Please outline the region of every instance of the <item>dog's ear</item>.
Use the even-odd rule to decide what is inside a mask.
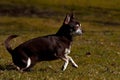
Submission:
[[[69,22],[74,20],[74,18],[73,11],[71,14],[67,14],[64,20],[63,24],[68,24]]]
[[[70,22],[71,18],[70,14],[67,14],[64,20],[63,24],[68,24]]]

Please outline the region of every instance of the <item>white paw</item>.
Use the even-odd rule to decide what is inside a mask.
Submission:
[[[73,67],[78,68],[78,65],[77,64],[73,64]]]

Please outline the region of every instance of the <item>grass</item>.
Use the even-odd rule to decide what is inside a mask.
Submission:
[[[26,7],[30,9],[33,8],[37,11],[41,11],[46,13],[39,14],[42,16],[37,15],[31,16],[21,15],[16,17],[15,15],[8,15],[0,16],[0,80],[66,80],[64,79],[71,80],[119,80],[120,78],[120,48],[119,50],[120,44],[120,14],[120,5],[118,5],[120,2],[119,0],[100,0],[102,1],[96,0],[76,0],[76,2],[75,2],[71,0],[66,0],[66,2],[55,0],[51,2],[50,0],[40,0],[42,1],[36,0],[1,0],[0,3],[0,11],[1,9],[8,10],[12,10],[13,8],[20,7]],[[63,73],[61,70],[61,68],[64,62],[60,60],[53,61],[49,62],[42,62],[37,64],[33,67],[31,72],[27,72],[21,73],[12,68],[10,65],[12,61],[10,54],[7,52],[4,46],[4,41],[9,35],[13,34],[17,34],[20,36],[11,41],[11,46],[14,48],[20,44],[21,43],[35,37],[42,36],[55,33],[60,27],[63,21],[66,12],[71,11],[69,10],[74,9],[76,14],[77,19],[81,22],[82,26],[82,28],[84,31],[83,35],[75,38],[72,47],[72,51],[70,55],[72,56],[74,60],[79,66],[77,69],[73,68],[70,63],[68,67]],[[9,11],[8,14],[10,14]]]

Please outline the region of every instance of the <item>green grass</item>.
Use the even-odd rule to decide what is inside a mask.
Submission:
[[[120,5],[120,1],[118,0],[68,0],[64,1],[56,0],[53,1],[49,0],[1,0],[0,3],[0,10],[2,9],[7,10],[11,10],[14,8],[19,7],[26,7],[29,9],[33,8],[37,11],[41,11],[46,13],[42,14],[39,14],[42,16],[33,15],[35,16],[22,16],[22,15],[15,17],[14,15],[10,16],[8,12],[8,15],[0,16],[0,80],[119,80],[120,78],[120,22]],[[65,14],[71,10],[73,9],[75,12],[76,17],[82,25],[82,28],[84,31],[83,35],[79,36],[75,38],[72,47],[72,51],[70,55],[79,66],[77,69],[73,68],[71,64],[69,64],[67,69],[63,72],[61,68],[64,62],[60,60],[45,62],[38,63],[33,67],[31,72],[27,72],[21,73],[11,68],[10,64],[11,64],[12,60],[10,55],[7,51],[4,46],[4,41],[8,36],[12,34],[16,34],[20,36],[11,41],[11,46],[14,48],[23,42],[36,37],[56,33],[56,32],[60,27],[63,21]],[[87,55],[90,51],[91,55]]]

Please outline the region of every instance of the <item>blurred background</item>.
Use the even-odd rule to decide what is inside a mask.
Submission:
[[[116,25],[114,26],[120,25],[120,7],[120,1],[118,0],[74,0],[76,1],[71,0],[67,0],[63,1],[59,0],[52,0],[54,1],[48,0],[1,0],[0,3],[0,15],[3,16],[21,16],[34,17],[47,18],[51,18],[53,17],[59,19],[58,17],[62,17],[67,13],[71,12],[71,11],[75,12],[75,16],[76,14],[78,19],[79,18],[81,22],[82,21],[93,23],[101,24],[106,25]]]

